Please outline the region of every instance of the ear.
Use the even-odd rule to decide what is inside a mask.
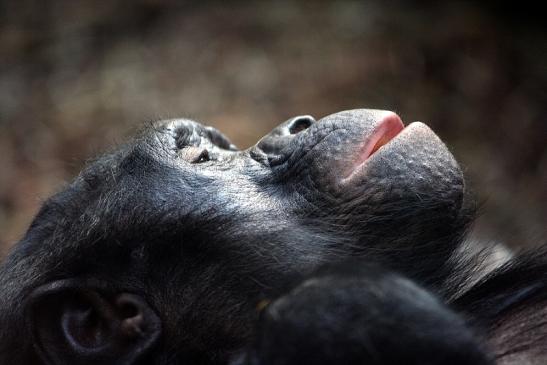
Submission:
[[[153,347],[161,332],[161,323],[158,317],[142,297],[128,293],[106,293],[69,280],[51,283],[34,290],[29,299],[27,310],[28,323],[38,352],[46,364],[133,364]]]

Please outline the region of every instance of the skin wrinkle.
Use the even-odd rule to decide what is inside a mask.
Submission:
[[[302,153],[299,149],[290,148],[290,153],[281,155],[282,157],[280,161],[269,165],[270,167],[274,168],[278,166],[279,169],[284,169],[282,165],[293,165],[287,170],[285,175],[291,176],[293,172],[293,169],[297,169],[299,162],[304,159],[326,139],[332,134],[342,129],[340,128],[336,129],[334,128],[324,136],[320,136],[320,139],[312,144]],[[292,145],[301,143],[300,139],[296,144],[294,138],[291,142]],[[319,133],[316,131],[315,135],[307,138],[310,139],[311,137],[318,138],[315,136]],[[325,129],[320,129],[319,131],[323,131]]]

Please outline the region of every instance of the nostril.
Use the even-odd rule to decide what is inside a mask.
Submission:
[[[297,116],[285,121],[265,136],[256,144],[256,148],[266,155],[277,155],[283,152],[283,151],[290,143],[295,135],[307,129],[315,123],[315,119],[307,114],[302,116]]]
[[[293,119],[288,127],[290,134],[296,134],[308,128],[312,125],[315,120],[310,116],[300,116]]]

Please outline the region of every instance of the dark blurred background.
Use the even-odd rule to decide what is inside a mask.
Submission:
[[[167,1],[0,1],[0,252],[20,238],[42,201],[69,181],[89,158],[124,139],[146,121],[177,116],[191,117],[222,129],[240,148],[248,146],[278,123],[296,114],[311,114],[317,118],[343,109],[366,107],[390,109],[399,113],[406,122],[420,120],[429,124],[445,140],[464,167],[470,181],[483,205],[475,236],[516,246],[536,243],[545,239],[547,208],[547,38],[539,5],[534,10],[529,3],[468,2],[326,1],[183,2]]]

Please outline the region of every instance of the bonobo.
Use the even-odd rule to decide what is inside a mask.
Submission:
[[[332,114],[316,122],[311,116],[295,117],[280,125],[251,148],[241,151],[217,130],[186,119],[159,121],[122,147],[91,162],[71,184],[45,202],[23,239],[16,245],[0,267],[0,364],[337,364],[547,364],[547,253],[542,250],[499,258],[496,248],[464,240],[475,210],[457,163],[440,139],[422,122],[404,126],[396,113],[374,110],[353,110]]]

